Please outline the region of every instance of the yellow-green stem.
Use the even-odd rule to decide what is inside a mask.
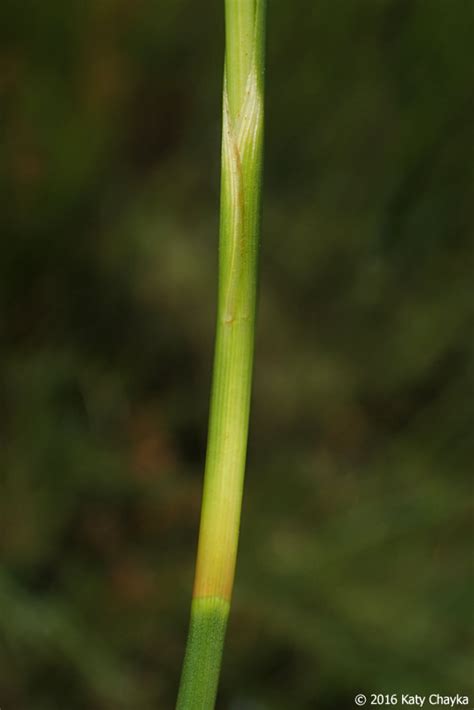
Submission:
[[[190,628],[177,705],[177,710],[211,710],[215,703],[225,631],[234,580],[246,455],[253,362],[263,131],[263,64],[265,0],[225,0],[226,26],[226,50],[224,80],[220,241],[219,248],[219,284],[214,367],[203,499]]]

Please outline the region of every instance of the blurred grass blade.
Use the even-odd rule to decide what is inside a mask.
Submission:
[[[177,706],[178,710],[214,708],[235,570],[248,433],[254,342],[263,132],[263,67],[265,11],[265,0],[226,0],[226,49],[223,96],[223,127],[218,309],[213,380],[202,512],[190,628]]]

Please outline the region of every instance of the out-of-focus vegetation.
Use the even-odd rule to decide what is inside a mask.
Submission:
[[[312,3],[269,2],[265,201],[255,393],[238,573],[218,707],[233,710],[337,709],[351,707],[355,692],[474,692],[469,682],[470,549],[473,537],[468,515],[472,459],[472,237],[474,230],[474,65],[472,61],[474,10],[471,0],[359,0],[353,3],[324,0]],[[214,325],[224,7],[216,0],[198,8],[188,0],[2,1],[0,8],[0,186],[0,482],[0,706],[13,710],[173,708],[187,626],[202,482]]]

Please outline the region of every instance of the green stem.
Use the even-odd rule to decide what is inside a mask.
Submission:
[[[190,627],[177,705],[177,710],[210,710],[214,707],[235,571],[246,455],[253,362],[260,206],[263,129],[263,57],[265,14],[265,0],[225,0],[226,24],[226,48],[223,108],[221,211],[219,255],[219,286],[214,367],[202,511]]]

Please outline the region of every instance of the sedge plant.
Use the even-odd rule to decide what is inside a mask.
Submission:
[[[214,708],[235,571],[247,445],[254,347],[258,247],[260,215],[263,130],[263,109],[265,0],[225,0],[225,27],[226,45],[224,66],[218,305],[210,416],[199,539],[189,632],[176,710],[210,710]]]

